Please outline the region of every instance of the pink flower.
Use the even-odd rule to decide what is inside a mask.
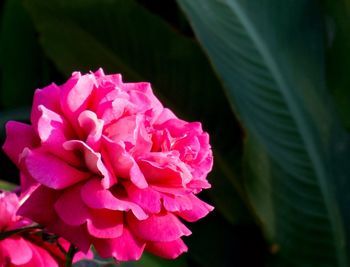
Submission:
[[[34,235],[39,231],[33,230],[29,230],[24,232],[20,232],[4,239],[0,241],[0,266],[3,267],[17,266],[36,267],[45,267],[64,266],[65,260],[65,256],[54,243],[44,242],[38,235]],[[24,218],[16,215],[16,212],[19,206],[19,200],[16,194],[8,192],[2,192],[0,195],[0,233],[19,229],[32,224],[30,220]],[[65,246],[69,245],[66,241],[61,240]]]
[[[34,191],[20,209],[20,213],[47,227],[47,229],[67,239],[83,251],[87,251],[92,243],[101,257],[114,257],[119,261],[139,259],[144,250],[166,258],[174,258],[188,250],[181,237],[191,235],[190,230],[183,224],[181,219],[192,222],[204,217],[213,208],[195,196],[204,188],[210,187],[206,177],[212,167],[213,161],[208,134],[204,133],[199,122],[191,123],[178,119],[169,109],[165,108],[153,94],[149,83],[123,83],[120,75],[105,75],[101,69],[94,73],[83,75],[76,71],[62,87],[52,84],[35,93],[30,125],[17,122],[9,122],[6,127],[7,131],[7,139],[3,149],[20,169],[25,187],[34,186]]]

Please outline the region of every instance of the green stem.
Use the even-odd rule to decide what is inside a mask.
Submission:
[[[66,255],[66,267],[71,267],[72,265],[74,256],[77,251],[77,248],[72,244],[71,244],[68,251]]]
[[[9,237],[13,235],[25,232],[36,229],[42,229],[42,226],[36,225],[32,226],[17,229],[9,231],[3,232],[0,233],[0,241]]]

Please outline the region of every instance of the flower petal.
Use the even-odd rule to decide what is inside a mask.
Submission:
[[[64,149],[74,151],[83,155],[85,166],[93,173],[103,177],[102,183],[105,188],[109,188],[117,182],[115,177],[113,175],[107,168],[103,162],[100,153],[96,152],[85,143],[79,140],[71,140],[64,143]]]
[[[67,163],[59,158],[52,155],[39,149],[35,150],[24,149],[26,150],[21,154],[25,161],[26,168],[29,174],[36,180],[40,183],[48,187],[55,189],[62,189],[72,185],[89,177],[91,174],[79,170],[71,166]]]
[[[133,215],[129,213],[126,218],[131,231],[136,235],[141,238],[147,241],[166,242],[173,241],[179,238],[184,235],[189,236],[191,232],[176,216],[171,213],[167,213],[152,215],[148,218],[144,220],[140,221],[136,219]]]
[[[20,207],[17,212],[18,215],[29,218],[38,223],[44,225],[48,225],[57,219],[57,216],[53,208],[55,201],[59,198],[60,192],[44,186],[40,185],[30,194],[28,194],[28,197]]]
[[[45,249],[32,243],[28,243],[28,244],[31,248],[33,256],[30,262],[30,266],[41,267],[59,267],[58,261],[60,261],[63,265],[63,260],[57,260]]]
[[[86,229],[86,225],[76,226],[72,226],[65,223],[57,217],[57,219],[49,224],[47,226],[48,231],[49,231],[69,241],[79,248],[82,252],[86,254],[89,250],[91,245],[90,236]]]
[[[32,104],[33,107],[31,113],[31,121],[32,125],[36,125],[41,114],[41,113],[38,108],[39,104],[44,106],[48,109],[53,111],[57,113],[57,114],[61,114],[61,108],[59,100],[60,98],[60,88],[55,84],[53,83],[48,86],[42,89],[37,89],[34,94],[33,105]]]
[[[135,161],[133,157],[125,150],[125,146],[121,143],[114,142],[108,138],[105,137],[103,143],[103,148],[113,166],[114,171],[115,175],[126,179],[130,179],[137,187],[142,188],[147,188],[148,184],[145,178],[138,165]]]
[[[90,234],[95,237],[100,238],[116,238],[122,235],[123,231],[123,213],[121,212],[104,209],[96,209],[89,212],[91,216],[87,221],[87,229]]]
[[[145,250],[151,253],[164,258],[170,259],[174,259],[184,252],[185,252],[189,251],[185,243],[179,238],[179,239],[169,242],[147,242],[147,244]]]
[[[190,209],[184,210],[177,212],[177,216],[178,215],[185,220],[191,222],[197,221],[205,216],[211,211],[215,208],[214,207],[204,202],[195,196],[193,195],[188,196],[188,197],[192,203],[192,208]]]
[[[128,228],[124,227],[123,232],[121,236],[117,238],[107,239],[94,239],[93,244],[96,250],[100,256],[104,258],[108,258],[112,256],[116,258],[117,261],[139,260],[145,247],[145,242],[139,239],[132,234]]]
[[[146,213],[137,205],[131,202],[119,199],[112,194],[109,190],[103,188],[100,180],[96,178],[92,178],[83,186],[81,192],[81,196],[86,205],[91,208],[98,209],[102,209],[104,208],[112,210],[123,211],[127,211],[131,210],[136,217],[141,220],[146,219],[147,217]]]
[[[6,140],[2,148],[12,161],[14,163],[19,167],[19,156],[22,152],[24,148],[29,147],[27,148],[32,148],[36,146],[40,143],[39,139],[36,137],[35,132],[31,126],[23,123],[12,121],[6,122]]]
[[[82,185],[78,184],[78,185],[72,187],[68,189],[63,192],[55,203],[54,207],[58,215],[63,222],[69,225],[76,226],[80,225],[86,222],[89,217],[90,217],[89,210],[85,205],[81,198],[80,193]]]
[[[100,144],[100,140],[102,135],[102,131],[104,123],[103,120],[98,119],[95,113],[89,110],[84,110],[86,111],[81,112],[78,118],[78,121],[81,128],[84,132],[84,135],[87,145],[92,148],[96,151],[98,150]]]
[[[128,195],[128,199],[138,205],[147,212],[150,213],[159,213],[161,209],[161,205],[160,194],[156,191],[149,187],[150,188],[141,189],[135,186],[131,183],[124,183],[124,186],[126,190]]]
[[[33,254],[31,248],[26,240],[19,236],[13,236],[8,238],[7,238],[0,241],[0,246],[1,248],[10,259],[11,263],[15,265],[20,265],[28,263],[31,259]]]
[[[82,113],[80,112],[86,109],[88,103],[89,97],[93,90],[93,88],[98,85],[95,78],[93,74],[82,75],[78,72],[74,72],[69,80],[65,84],[61,86],[61,94],[60,94],[62,110],[66,113],[67,117],[71,119],[76,119],[78,114]],[[73,114],[73,117],[69,116]]]

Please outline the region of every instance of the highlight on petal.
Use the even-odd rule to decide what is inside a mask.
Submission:
[[[134,234],[143,239],[147,241],[166,242],[173,241],[183,236],[187,236],[191,234],[191,232],[176,216],[171,213],[167,213],[152,215],[148,218],[144,220],[140,221],[136,219],[133,215],[129,213],[126,218],[130,229]]]

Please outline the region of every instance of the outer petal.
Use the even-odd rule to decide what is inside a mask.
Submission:
[[[0,193],[0,215],[1,213],[0,220],[0,232],[8,227],[11,223],[15,221],[16,217],[15,215],[18,207],[19,206],[17,194],[8,192],[2,192],[4,193]]]
[[[50,154],[40,150],[34,150],[24,149],[26,150],[21,154],[25,161],[26,168],[29,174],[36,180],[40,183],[48,187],[55,189],[63,189],[89,177],[91,173],[83,172],[69,165],[64,161]]]
[[[28,244],[31,248],[33,255],[33,256],[28,266],[32,267],[58,267],[59,265],[56,259],[51,255],[49,253],[46,249],[36,245],[32,243],[28,243]],[[60,262],[63,263],[63,262],[64,261]]]
[[[179,216],[187,221],[192,222],[196,221],[202,218],[208,214],[208,213],[214,209],[214,207],[202,201],[198,198],[192,194],[188,197],[192,203],[192,208],[187,210],[183,210],[177,213]]]
[[[89,217],[90,217],[89,210],[81,199],[80,193],[82,185],[77,185],[64,191],[60,196],[56,202],[54,206],[57,213],[61,220],[65,223],[69,225],[76,226],[80,225],[86,222]]]
[[[161,210],[161,201],[160,194],[156,191],[151,188],[140,189],[130,183],[124,183],[124,186],[127,192],[128,198],[131,201],[135,203],[144,209],[146,212],[151,213],[159,213]]]
[[[78,166],[80,162],[78,157],[72,153],[67,152],[63,147],[64,142],[70,139],[75,139],[73,131],[68,121],[62,116],[52,111],[41,105],[37,108],[40,112],[40,116],[37,121],[36,130],[39,136],[41,141],[41,145],[48,151],[53,154],[63,159],[71,164]]]
[[[148,219],[141,221],[137,220],[132,214],[127,214],[127,222],[132,232],[139,237],[147,241],[166,242],[173,241],[179,238],[184,235],[188,236],[192,233],[185,225],[181,223],[179,219],[174,215],[170,213],[162,213],[164,214],[151,215]]]
[[[167,194],[163,194],[162,196],[164,208],[168,211],[173,212],[185,210],[189,210],[193,208],[192,202],[188,196],[187,195],[183,196],[175,196]]]
[[[61,108],[59,100],[60,90],[60,89],[56,84],[52,83],[52,84],[42,89],[37,89],[34,94],[34,96],[31,115],[31,121],[32,125],[37,125],[38,120],[40,116],[40,112],[38,108],[39,105],[42,105],[51,110],[59,114],[61,113]]]
[[[89,98],[93,90],[97,85],[96,79],[93,74],[82,75],[78,72],[74,72],[69,80],[65,84],[61,86],[61,95],[60,93],[62,111],[66,114],[67,118],[71,119],[73,125],[76,124],[76,120],[78,116],[82,111],[87,109]]]
[[[129,229],[123,228],[123,233],[120,237],[111,239],[94,239],[93,244],[96,250],[100,256],[104,258],[113,257],[120,261],[139,260],[145,247],[145,242],[136,237],[131,233]]]
[[[86,205],[91,208],[98,209],[107,209],[121,211],[127,211],[131,210],[136,217],[141,220],[146,219],[147,217],[146,213],[137,205],[131,202],[120,199],[114,196],[110,191],[103,188],[99,179],[93,178],[88,181],[82,188],[81,192],[81,196]]]
[[[22,123],[13,121],[9,121],[6,125],[6,140],[3,146],[3,149],[5,152],[16,165],[19,166],[19,156],[22,152],[25,147],[33,148],[39,144],[39,140],[36,135],[32,127],[32,126]]]
[[[32,193],[28,195],[28,197],[20,207],[17,212],[17,214],[31,219],[36,222],[43,225],[49,225],[58,218],[55,212],[53,207],[55,202],[58,198],[61,192],[46,187],[40,184]]]
[[[51,232],[54,233],[59,236],[64,238],[72,243],[79,248],[82,252],[86,254],[89,251],[91,243],[90,236],[86,229],[86,225],[80,226],[71,226],[66,224],[61,220],[58,217],[56,220],[47,225],[47,229]]]
[[[87,229],[90,234],[95,237],[100,238],[116,238],[122,235],[123,231],[123,213],[121,212],[113,211],[105,209],[95,209],[90,212],[91,218],[87,222]]]
[[[188,249],[186,245],[181,239],[179,239],[169,242],[148,242],[145,249],[149,252],[158,256],[169,259],[174,259],[184,252],[187,252]]]
[[[179,158],[179,153],[176,151],[171,151],[169,152],[156,152],[146,153],[143,157],[138,160],[138,164],[143,173],[147,180],[150,184],[158,186],[171,187],[183,187],[193,178],[187,167]]]
[[[6,258],[6,254],[10,259],[12,264],[17,265],[19,265],[27,263],[31,260],[33,255],[32,252],[31,248],[28,244],[28,242],[21,237],[17,236],[14,236],[0,241],[0,249],[4,251],[5,251],[5,256]]]

